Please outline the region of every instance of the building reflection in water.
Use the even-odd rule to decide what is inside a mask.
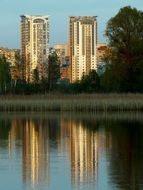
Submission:
[[[48,184],[50,179],[50,152],[57,150],[57,158],[59,154],[66,154],[67,156],[62,158],[67,158],[70,163],[71,169],[71,180],[73,185],[77,185],[83,183],[96,182],[98,174],[98,161],[99,139],[99,135],[98,131],[94,131],[90,129],[87,125],[81,121],[66,119],[61,118],[60,123],[59,120],[53,119],[39,120],[34,119],[12,120],[11,124],[11,128],[9,134],[9,151],[11,155],[13,150],[15,150],[16,142],[18,139],[22,140],[22,162],[23,180],[26,184],[30,184],[34,186],[40,183]]]
[[[37,184],[41,182],[48,182],[48,176],[47,171],[49,171],[49,164],[47,164],[49,161],[49,151],[47,135],[48,131],[46,126],[45,126],[41,123],[37,121],[30,120],[26,120],[25,123],[23,121],[23,177],[25,182],[29,182],[30,181],[33,185]]]
[[[84,183],[95,182],[98,174],[98,143],[99,137],[97,132],[93,131],[85,126],[83,124],[80,120],[79,122],[73,121],[69,121],[71,122],[66,125],[70,125],[70,149],[71,169],[71,173],[72,181],[73,185],[77,185],[81,183]]]
[[[69,158],[70,152],[70,126],[71,128],[70,123],[72,122],[69,122],[69,120],[61,118],[60,125],[60,134],[59,149],[60,154],[62,151],[63,151],[67,153],[68,154],[68,158]]]
[[[19,146],[20,140],[22,137],[22,128],[20,127],[21,123],[21,121],[16,119],[13,119],[11,122],[11,127],[8,133],[8,142],[9,152],[9,156],[11,157],[15,154],[15,150],[17,150],[17,147],[15,146]]]
[[[9,155],[11,156],[16,149],[15,147],[17,143],[16,143],[18,139],[22,140],[22,161],[23,179],[25,183],[28,183],[34,186],[34,185],[45,182],[44,183],[44,184],[48,182],[49,176],[50,175],[46,172],[49,172],[49,163],[49,146],[47,135],[48,137],[48,127],[47,127],[45,122],[43,121],[34,120],[30,120],[26,119],[28,120],[12,120],[11,123],[11,129],[9,132]]]
[[[142,162],[143,158],[143,122],[111,121],[100,121],[100,125],[95,119],[91,120],[74,119],[68,119],[61,117],[61,119],[52,118],[42,119],[6,119],[0,120],[0,150],[8,150],[9,156],[11,160],[22,159],[22,174],[24,183],[26,184],[35,186],[41,184],[47,187],[50,181],[50,175],[52,176],[59,175],[58,170],[52,175],[52,168],[54,164],[58,164],[54,167],[59,169],[59,165],[64,162],[64,167],[67,163],[71,168],[71,177],[72,185],[91,184],[97,185],[97,181],[104,183],[98,179],[105,175],[99,171],[102,164],[107,168],[108,173],[107,173],[109,181],[106,182],[111,188],[108,189],[115,189],[113,187],[126,190],[131,189],[143,189],[143,166]],[[21,160],[20,160],[18,164],[14,161],[14,167],[21,163]],[[51,167],[50,171],[50,163],[52,162]],[[104,127],[100,126],[104,123]],[[49,161],[51,156],[52,161]],[[98,123],[100,127],[98,130]],[[60,158],[60,162],[58,162]]]

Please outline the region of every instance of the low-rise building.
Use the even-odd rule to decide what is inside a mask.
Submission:
[[[70,81],[70,66],[66,64],[65,65],[61,65],[60,68],[60,78],[61,80],[65,80]]]
[[[97,52],[96,50],[97,54],[97,72],[99,75],[105,72],[106,67],[104,58],[108,51],[108,47],[106,43],[98,43],[97,46]]]
[[[20,56],[20,50],[18,49],[10,49],[1,47],[0,50],[0,56],[4,56],[8,62],[9,62],[11,66],[16,66],[19,60]]]
[[[1,47],[0,50],[0,56],[4,57],[3,56],[6,58],[7,62],[9,62],[10,66],[11,77],[14,81],[15,80],[19,78],[21,78],[20,62],[20,50],[18,49],[13,49],[5,48]]]
[[[107,51],[108,46],[107,45],[106,43],[98,43],[97,46],[97,65],[101,65],[99,64],[103,63],[104,60],[103,59]]]
[[[69,45],[67,44],[56,44],[54,47],[54,49],[60,61],[60,65],[63,65],[67,64],[68,66],[69,62]]]

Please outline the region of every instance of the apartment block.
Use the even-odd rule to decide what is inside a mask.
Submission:
[[[34,79],[34,70],[37,69],[39,74],[39,79],[46,77],[46,71],[48,63],[49,45],[49,17],[47,16],[36,16],[22,15],[21,18],[21,55],[23,70],[23,78],[28,82],[32,82]]]
[[[78,16],[80,17],[71,16],[70,19],[70,53],[71,71],[71,75],[70,80],[72,83],[78,80],[81,80],[82,76],[85,75],[89,74],[90,70],[96,70],[97,68],[96,45],[97,47],[97,23],[96,16]]]

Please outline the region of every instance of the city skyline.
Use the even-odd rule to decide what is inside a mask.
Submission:
[[[23,14],[30,15],[50,15],[50,46],[53,46],[55,44],[68,42],[69,28],[68,24],[69,20],[69,16],[97,16],[98,28],[98,42],[105,42],[104,32],[107,21],[117,13],[121,7],[127,6],[129,5],[138,9],[140,9],[141,5],[141,1],[139,0],[132,2],[130,0],[120,1],[109,0],[108,3],[102,0],[93,1],[93,0],[84,1],[79,0],[78,2],[74,0],[69,2],[63,0],[57,1],[53,0],[49,0],[47,3],[45,0],[38,1],[36,2],[33,0],[30,1],[26,0],[24,2],[20,2],[16,0],[9,2],[9,0],[2,0],[1,6],[1,10],[0,15],[4,20],[1,24],[0,46],[12,48],[20,48],[20,30],[19,23],[20,21],[19,16]]]

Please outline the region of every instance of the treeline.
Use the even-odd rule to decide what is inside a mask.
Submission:
[[[143,12],[134,8],[128,7],[121,8],[117,15],[109,20],[106,27],[105,34],[108,40],[108,51],[104,57],[105,71],[99,75],[96,71],[92,70],[88,75],[82,77],[81,81],[78,81],[71,85],[68,81],[60,81],[60,73],[58,60],[55,54],[50,55],[49,59],[48,64],[47,78],[40,80],[36,76],[36,71],[35,74],[35,80],[31,83],[27,83],[19,78],[15,80],[11,79],[10,74],[10,69],[8,64],[5,58],[0,57],[0,93],[2,94],[6,93],[21,94],[25,94],[48,93],[52,91],[56,92],[67,93],[93,93],[97,92],[101,93],[118,92],[143,92]]]
[[[0,57],[0,94],[46,94],[51,92],[68,93],[90,93],[97,92],[101,91],[100,78],[94,69],[88,74],[90,75],[83,76],[81,81],[78,81],[72,84],[68,83],[70,82],[65,80],[60,80],[60,65],[58,61],[59,61],[56,54],[54,53],[49,56],[47,73],[47,77],[45,78],[39,79],[39,74],[37,69],[34,70],[33,75],[33,82],[28,83],[20,77],[19,76],[19,75],[12,77],[11,69],[10,64],[5,58],[6,57]]]
[[[8,62],[4,56],[1,56],[0,59],[0,94],[43,94],[48,93],[57,89],[58,85],[58,82],[60,78],[60,67],[59,60],[56,54],[57,53],[53,53],[49,55],[48,62],[48,66],[46,70],[45,71],[45,77],[40,79],[39,76],[39,72],[37,68],[33,70],[33,81],[31,82],[25,82],[27,81],[23,79],[21,74],[19,73],[22,73],[22,68],[20,65],[16,65],[13,69],[13,66],[10,65],[12,64]]]

